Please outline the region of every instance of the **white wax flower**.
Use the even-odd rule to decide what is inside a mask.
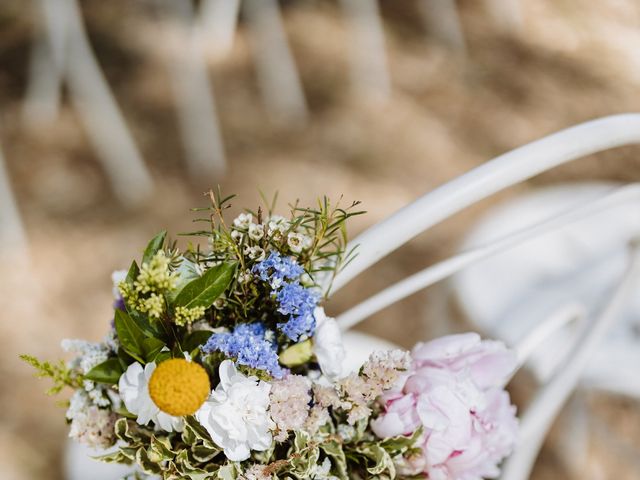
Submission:
[[[233,225],[238,228],[247,229],[252,222],[252,215],[249,213],[240,213],[233,221]]]
[[[289,247],[293,252],[298,253],[310,247],[311,245],[311,239],[305,235],[295,232],[290,232],[288,235],[288,240],[287,242]]]
[[[248,236],[253,240],[257,241],[263,238],[264,234],[264,226],[261,224],[255,224],[253,223],[249,225],[248,230]]]
[[[234,364],[231,360],[224,360],[219,367],[220,382],[208,399],[195,414],[198,421],[209,433],[216,444],[223,448],[225,456],[232,461],[242,461],[249,458],[251,450],[264,451],[272,446],[272,436],[271,431],[275,426],[268,413],[270,384],[262,381],[253,376],[248,377],[237,371]]]
[[[147,363],[144,369],[140,363],[135,362],[129,366],[126,372],[120,377],[118,385],[120,396],[125,406],[129,412],[137,416],[137,423],[141,425],[146,425],[152,420],[157,428],[170,432],[174,431],[181,431],[183,428],[183,422],[182,418],[172,416],[160,410],[149,396],[148,383],[156,367],[155,362]]]
[[[327,317],[322,307],[317,307],[314,311],[314,316],[316,320],[316,329],[312,339],[313,345],[313,351],[323,374],[328,378],[333,380],[341,376],[343,372],[343,364],[346,354],[339,327],[334,318]]]

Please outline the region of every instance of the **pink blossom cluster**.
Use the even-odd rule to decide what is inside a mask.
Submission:
[[[400,385],[381,396],[383,413],[372,422],[372,430],[381,438],[412,434],[422,427],[420,442],[421,452],[405,459],[399,467],[403,474],[411,475],[426,474],[430,480],[477,480],[497,477],[499,473],[498,465],[511,452],[516,440],[518,426],[515,409],[503,387],[516,365],[515,354],[498,341],[482,341],[476,333],[449,336],[417,345],[412,352],[413,365],[411,370]]]
[[[309,415],[309,405],[311,401],[311,397],[310,393],[311,383],[308,378],[298,375],[288,375],[283,379],[273,381],[270,395],[270,414],[277,427],[277,432],[273,438],[279,442],[286,440],[290,431],[298,430],[303,427]]]
[[[362,367],[360,372],[355,372],[337,381],[337,387],[345,403],[344,409],[349,411],[347,419],[348,423],[353,426],[357,421],[367,418],[371,415],[371,403],[378,397],[395,386],[409,368],[411,364],[411,358],[408,352],[400,350],[391,350],[373,353]]]

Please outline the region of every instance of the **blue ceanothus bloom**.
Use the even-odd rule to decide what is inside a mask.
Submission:
[[[277,346],[275,342],[265,339],[266,329],[264,325],[259,323],[241,324],[237,325],[233,331],[222,333],[213,333],[202,349],[205,353],[222,352],[228,357],[235,358],[238,364],[266,371],[276,378],[282,378],[288,371],[280,366],[278,360]]]
[[[276,293],[276,299],[279,305],[278,311],[284,315],[289,315],[288,321],[280,323],[276,326],[291,340],[297,341],[304,336],[311,336],[315,330],[316,322],[313,313],[319,300],[319,294],[311,289],[303,287],[298,280],[305,270],[291,257],[283,257],[277,252],[272,252],[268,258],[254,266],[253,271],[258,274],[260,279],[269,283],[271,287]]]

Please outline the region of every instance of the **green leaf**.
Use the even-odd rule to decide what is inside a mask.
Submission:
[[[213,332],[206,330],[195,330],[186,336],[185,340],[182,343],[183,351],[192,352],[197,348],[205,344],[211,336]]]
[[[408,436],[401,435],[394,437],[388,438],[380,442],[380,446],[393,456],[403,453],[409,449],[414,448],[423,431],[422,427],[415,431],[412,435]]]
[[[121,365],[123,371],[127,369],[127,367],[135,361],[135,359],[128,354],[122,347],[119,347],[117,353],[117,357]]]
[[[88,373],[84,375],[86,379],[101,383],[113,385],[118,383],[119,379],[123,372],[122,365],[117,357],[113,357],[92,368]]]
[[[131,265],[125,278],[125,282],[130,285],[135,281],[139,274],[139,268],[135,260],[134,260]]]
[[[114,451],[114,452],[98,456],[90,457],[95,460],[100,461],[106,463],[131,464],[133,462],[128,458],[119,450]]]
[[[221,452],[221,450],[217,448],[212,448],[202,445],[194,445],[191,449],[192,454],[194,459],[200,462],[208,462]]]
[[[151,442],[150,453],[152,452],[156,457],[160,459],[159,461],[165,461],[172,460],[176,456],[176,452],[172,448],[171,441],[166,437],[160,437],[152,436]]]
[[[221,480],[232,480],[236,479],[237,474],[238,470],[235,464],[232,463],[221,466],[217,473],[218,478]]]
[[[163,350],[162,350],[156,355],[155,360],[156,364],[158,365],[163,362],[172,358],[173,358],[171,351],[167,349]]]
[[[153,322],[148,319],[148,317],[132,308],[127,308],[127,312],[132,320],[136,323],[140,330],[148,337],[152,337],[166,340],[167,335],[165,331],[160,328],[161,322]]]
[[[131,318],[128,314],[120,310],[115,310],[115,326],[118,337],[122,347],[126,352],[136,360],[144,364],[144,350],[143,341],[145,337],[142,331],[138,326]]]
[[[156,338],[145,338],[142,342],[143,349],[144,359],[148,362],[154,361],[156,357],[160,352],[165,345],[164,342]]]
[[[167,233],[166,231],[162,231],[155,236],[149,243],[146,248],[143,255],[142,264],[149,263],[153,257],[162,247],[164,243]]]
[[[144,473],[151,475],[161,473],[162,468],[160,464],[152,457],[156,455],[150,456],[150,452],[146,451],[144,447],[140,447],[136,453],[136,461],[137,463]]]
[[[347,458],[341,444],[336,441],[324,442],[320,447],[331,460],[334,467],[337,472],[338,477],[342,480],[348,480]]]
[[[116,437],[120,440],[128,444],[135,443],[139,440],[139,437],[132,433],[129,428],[129,423],[126,418],[120,418],[116,421],[114,429]]]
[[[210,436],[204,427],[192,416],[184,416],[185,424],[185,429],[188,427],[192,432],[194,436],[200,440],[202,440],[205,444],[209,444],[213,445],[213,442]]]
[[[379,475],[386,471],[393,479],[395,476],[395,466],[391,457],[379,444],[371,444],[357,450],[362,454],[375,463],[373,465],[368,467],[367,471],[373,475]]]
[[[227,289],[233,278],[237,264],[234,261],[229,263],[223,263],[206,271],[202,276],[188,283],[182,290],[175,300],[175,305],[188,308],[199,307],[209,308],[216,299]]]

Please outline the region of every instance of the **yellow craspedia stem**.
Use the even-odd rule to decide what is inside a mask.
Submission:
[[[182,416],[194,414],[206,400],[210,392],[210,385],[209,378],[203,367],[196,363],[182,359],[170,359],[159,364],[150,378],[148,387],[151,398],[160,410],[174,416]]]

